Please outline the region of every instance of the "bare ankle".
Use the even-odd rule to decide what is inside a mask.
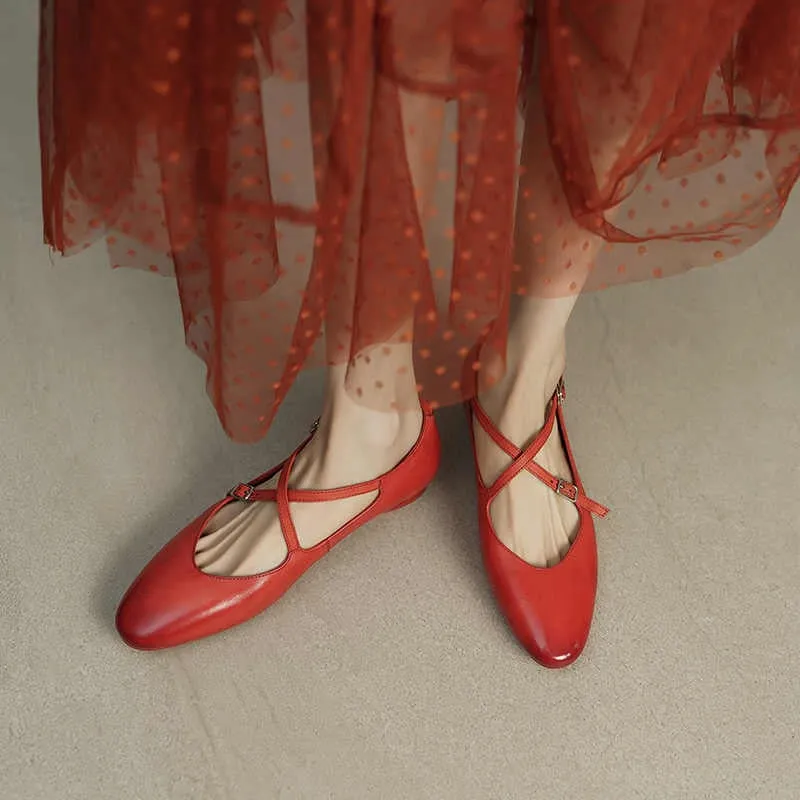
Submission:
[[[528,433],[536,432],[530,427],[543,425],[545,409],[563,373],[566,361],[566,350],[563,342],[547,349],[533,347],[517,350],[510,343],[506,369],[496,381],[479,389],[479,400],[489,415],[500,424],[507,418],[518,419],[521,426],[528,429]]]
[[[349,398],[334,399],[328,396],[316,435],[301,454],[294,474],[298,484],[323,485],[328,483],[345,484],[371,479],[393,467],[408,453],[419,437],[422,424],[422,409],[378,411],[358,404]]]

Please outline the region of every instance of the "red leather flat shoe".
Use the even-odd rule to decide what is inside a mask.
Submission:
[[[424,406],[422,429],[416,444],[396,467],[374,480],[330,490],[289,489],[288,482],[296,456],[310,440],[310,435],[287,460],[247,484],[240,484],[183,530],[152,559],[126,593],[117,612],[116,625],[123,640],[135,649],[150,650],[168,648],[217,633],[246,621],[264,610],[277,600],[317,561],[345,537],[382,513],[402,507],[420,496],[435,476],[440,457],[440,439],[430,408]],[[210,520],[221,508],[235,500],[276,502],[288,553],[280,566],[252,576],[229,577],[206,574],[195,565],[195,553],[197,542]],[[312,547],[302,548],[291,518],[289,503],[329,501],[377,492],[369,506],[323,541]],[[278,474],[276,489],[257,488]]]
[[[491,486],[484,485],[477,462],[475,464],[478,489],[479,526],[484,564],[496,598],[514,633],[535,660],[545,667],[555,668],[568,666],[580,655],[588,638],[594,607],[597,579],[597,554],[593,514],[604,518],[609,510],[586,496],[576,469],[563,418],[564,387],[561,380],[548,407],[545,424],[537,436],[522,450],[511,443],[496,428],[475,398],[467,403],[474,454],[475,444],[472,422],[473,416],[491,438],[513,461]],[[490,506],[496,495],[525,469],[554,491],[574,503],[579,511],[579,529],[565,557],[555,566],[544,568],[532,566],[499,541],[491,522]],[[554,426],[558,427],[575,483],[555,477],[533,460],[550,436]]]

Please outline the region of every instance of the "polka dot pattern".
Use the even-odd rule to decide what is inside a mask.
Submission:
[[[45,239],[65,255],[104,239],[113,267],[136,267],[177,278],[187,343],[207,364],[209,393],[229,435],[244,442],[262,438],[300,370],[314,364],[345,364],[352,397],[377,409],[411,404],[420,390],[436,406],[463,400],[475,385],[475,346],[504,353],[510,296],[559,297],[720,263],[754,243],[775,225],[800,172],[800,7],[796,0],[375,0],[94,0],[41,0],[40,104]]]

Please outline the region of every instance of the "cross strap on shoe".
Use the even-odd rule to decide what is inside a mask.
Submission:
[[[603,518],[610,512],[608,508],[585,495],[578,484],[556,476],[542,467],[534,460],[548,439],[557,423],[558,409],[563,405],[566,395],[562,378],[558,384],[556,391],[549,405],[549,411],[544,425],[539,433],[525,448],[520,449],[512,443],[497,429],[481,406],[476,402],[472,404],[472,411],[482,428],[495,444],[511,458],[512,462],[490,487],[486,487],[489,497],[493,500],[522,470],[526,470],[556,493],[575,504],[579,509],[584,509],[594,515]]]

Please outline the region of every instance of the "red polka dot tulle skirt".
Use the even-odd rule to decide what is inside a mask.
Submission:
[[[261,438],[300,370],[316,363],[341,365],[353,396],[376,408],[397,402],[395,349],[412,347],[417,389],[436,405],[461,401],[470,391],[477,342],[503,353],[512,296],[559,297],[630,281],[663,277],[735,256],[775,226],[800,170],[800,2],[796,0],[135,0],[41,0],[40,103],[45,238],[65,254],[104,240],[112,265],[139,267],[177,278],[187,343],[207,364],[209,394],[229,435],[243,441]]]

